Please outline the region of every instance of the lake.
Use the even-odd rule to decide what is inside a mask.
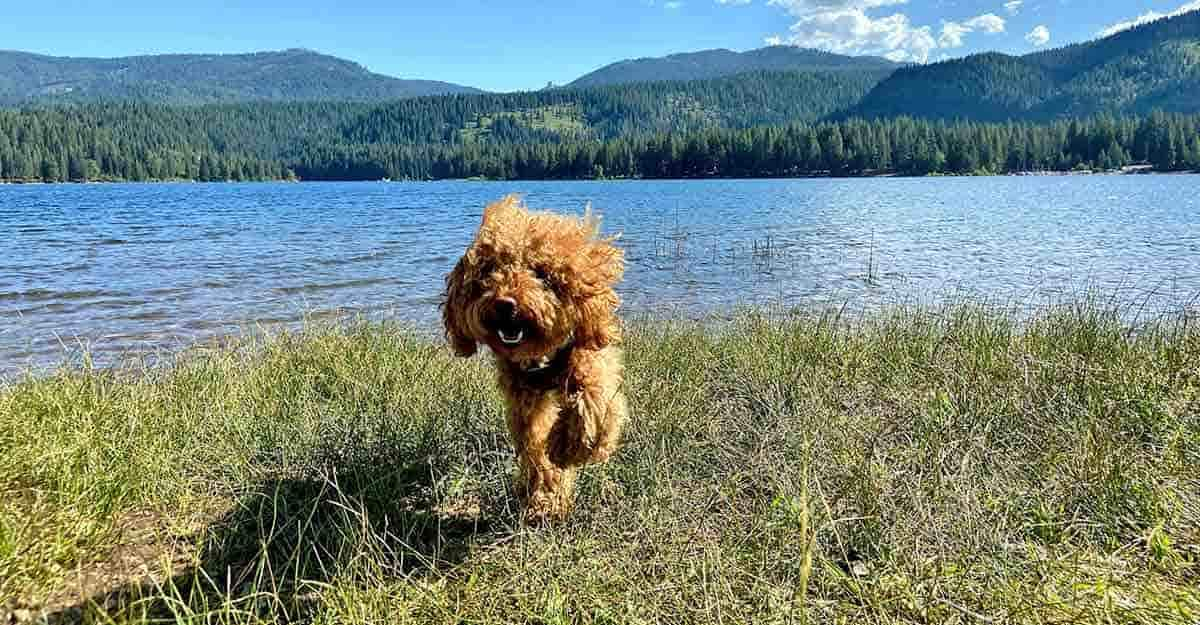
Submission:
[[[930,303],[969,296],[1025,307],[1074,298],[1092,288],[1143,314],[1191,307],[1200,291],[1200,178],[1193,176],[1066,176],[1044,177],[718,181],[346,183],[0,186],[0,374],[57,362],[87,345],[102,361],[121,351],[176,349],[212,335],[241,332],[249,327],[299,323],[305,316],[347,312],[402,320],[436,332],[442,279],[473,235],[484,205],[510,192],[522,192],[532,207],[579,213],[589,200],[604,217],[606,232],[621,232],[629,267],[621,292],[626,313],[700,316],[749,304],[866,309],[893,302]]]

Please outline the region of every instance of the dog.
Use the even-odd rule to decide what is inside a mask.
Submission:
[[[599,236],[599,220],[588,209],[581,218],[531,211],[512,194],[486,207],[475,239],[447,276],[442,309],[446,336],[456,356],[472,357],[481,345],[487,346],[495,357],[499,384],[507,404],[507,424],[516,452],[520,474],[518,490],[523,499],[527,522],[563,521],[573,505],[574,482],[579,466],[607,461],[616,449],[628,411],[622,383],[623,365],[617,309],[620,302],[614,288],[624,276],[624,252],[611,239]]]

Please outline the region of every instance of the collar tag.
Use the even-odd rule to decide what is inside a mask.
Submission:
[[[520,363],[520,368],[523,373],[528,374],[534,374],[556,366],[562,367],[566,365],[566,360],[574,345],[574,336],[572,336],[553,354],[545,355],[535,360]]]
[[[545,369],[550,366],[551,360],[549,357],[543,357],[538,360],[531,363],[523,367],[523,371],[527,373],[534,373]]]

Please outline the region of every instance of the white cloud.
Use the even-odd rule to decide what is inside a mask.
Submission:
[[[785,45],[785,40],[781,36],[777,35],[772,35],[764,38],[765,45],[770,46],[780,46]]]
[[[929,62],[932,51],[942,48],[956,48],[964,45],[964,36],[972,32],[999,33],[1006,31],[1006,19],[991,13],[980,15],[963,22],[943,22],[940,36],[935,37],[931,27],[914,25],[905,13],[897,12],[890,15],[876,17],[868,12],[886,7],[905,5],[909,0],[769,0],[768,5],[781,7],[798,20],[790,28],[790,34],[786,37],[768,38],[772,45],[787,44],[821,49],[842,54],[867,54],[883,56],[895,61]]]
[[[1174,17],[1194,11],[1200,10],[1200,0],[1195,0],[1167,13],[1161,13],[1154,11],[1150,11],[1130,20],[1114,24],[1096,33],[1100,37],[1107,37],[1120,32],[1166,17]]]
[[[742,6],[750,4],[752,0],[715,0],[717,4],[722,5]]]
[[[1006,23],[1006,19],[991,13],[987,13],[968,20],[965,24],[972,29],[977,29],[990,34],[1005,33]]]
[[[1016,16],[1024,3],[1023,0],[1012,0],[1005,3],[1004,7],[1010,16]]]
[[[1051,40],[1051,33],[1047,26],[1043,25],[1039,25],[1025,36],[1025,40],[1032,45],[1036,47],[1041,47],[1046,45]]]
[[[899,13],[877,19],[870,17],[861,9],[852,8],[817,13],[801,17],[790,28],[789,42],[843,54],[868,54],[885,55],[894,60],[910,60],[923,63],[928,60],[930,51],[936,48],[937,44],[929,27],[914,27],[905,14]]]
[[[964,45],[964,35],[980,30],[986,33],[995,34],[1004,32],[1006,28],[1006,21],[1002,18],[990,13],[975,17],[962,23],[956,22],[943,22],[942,31],[938,41],[938,46],[942,48],[957,48]]]
[[[938,45],[943,48],[956,48],[964,45],[963,39],[963,35],[970,33],[971,29],[961,24],[954,22],[944,22],[941,35],[938,40]]]
[[[867,15],[866,10],[905,4],[908,0],[769,0],[770,5],[781,7],[798,19],[790,28],[790,35],[780,43],[816,48],[843,54],[872,54],[886,56],[894,60],[925,62],[937,44],[928,27],[914,27],[906,15],[899,13],[877,19]]]
[[[664,8],[671,10],[675,10],[680,8],[685,4],[681,1],[675,0],[671,0],[664,3]]]
[[[908,0],[769,0],[768,4],[785,8],[788,12],[796,16],[803,16],[808,14],[851,9],[868,10],[881,7],[907,4]]]

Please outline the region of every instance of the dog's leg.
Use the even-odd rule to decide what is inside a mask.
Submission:
[[[621,388],[622,372],[621,353],[617,348],[612,347],[601,350],[577,350],[573,353],[561,424],[555,431],[554,459],[561,464],[572,466],[606,461],[615,451],[627,414],[626,400]]]
[[[575,468],[554,462],[551,457],[551,432],[559,419],[560,407],[554,393],[524,394],[511,403],[509,413],[509,425],[517,451],[520,466],[522,495],[525,500],[527,520],[535,523],[560,520],[568,515],[573,499]]]
[[[616,450],[627,415],[627,405],[625,395],[617,388],[608,398],[607,404],[601,413],[602,418],[599,422],[596,443],[587,462],[600,463],[607,461]]]

